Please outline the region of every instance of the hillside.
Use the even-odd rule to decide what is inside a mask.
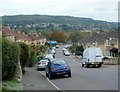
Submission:
[[[82,18],[78,17],[64,16],[57,16],[41,15],[16,15],[14,16],[4,16],[2,17],[2,21],[3,25],[7,25],[11,27],[12,28],[22,29],[27,30],[55,30],[55,29],[68,31],[71,30],[113,30],[117,28],[117,23],[113,22],[102,21],[98,20],[94,20],[90,18]]]

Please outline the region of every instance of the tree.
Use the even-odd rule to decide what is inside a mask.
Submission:
[[[83,53],[84,49],[82,45],[80,46],[76,46],[76,48],[75,55],[79,55],[83,56]]]
[[[78,42],[82,37],[81,33],[78,31],[74,31],[76,32],[71,32],[69,36],[69,40],[71,40],[73,42]]]
[[[60,42],[65,42],[67,38],[64,32],[62,31],[53,31],[50,35],[50,40],[54,40]]]

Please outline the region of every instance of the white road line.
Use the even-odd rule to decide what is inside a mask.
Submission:
[[[58,87],[47,78],[43,73],[39,71],[47,80],[50,84],[51,84],[58,90],[63,90]]]

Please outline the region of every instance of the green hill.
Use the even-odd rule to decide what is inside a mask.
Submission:
[[[22,29],[31,30],[29,29],[34,30],[55,30],[55,29],[68,31],[71,30],[113,30],[117,28],[117,23],[113,22],[110,22],[98,20],[94,20],[90,18],[84,18],[68,16],[57,16],[41,15],[17,15],[13,16],[4,16],[2,17],[2,21],[3,25],[5,25],[9,26],[13,28]]]

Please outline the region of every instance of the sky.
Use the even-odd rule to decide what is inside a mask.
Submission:
[[[3,0],[1,1],[0,10],[1,8],[0,16],[7,15],[17,15],[21,14],[26,15],[38,14],[43,15],[59,15],[66,16],[83,17],[92,18],[96,20],[101,20],[113,22],[117,22],[118,20],[118,4],[119,0]]]

